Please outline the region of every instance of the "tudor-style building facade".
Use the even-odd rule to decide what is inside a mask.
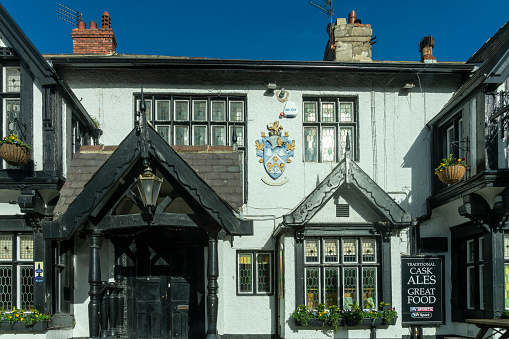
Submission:
[[[72,158],[73,153],[82,145],[92,143],[91,132],[95,125],[85,109],[67,85],[41,55],[3,7],[0,4],[0,107],[2,115],[0,134],[3,137],[15,134],[24,142],[32,147],[31,158],[25,166],[12,166],[0,160],[0,240],[3,251],[0,261],[0,273],[2,284],[0,295],[0,309],[11,310],[15,307],[26,310],[34,308],[46,313],[52,308],[45,296],[47,290],[51,289],[52,251],[42,236],[42,219],[52,214],[59,197],[59,191],[65,180],[66,169]],[[46,267],[46,279],[36,281],[35,262],[40,269]]]
[[[17,236],[34,234],[34,259],[45,267],[45,280],[32,286],[35,307],[56,314],[54,327],[39,337],[216,338],[327,338],[330,332],[296,326],[291,313],[302,304],[313,310],[320,303],[347,309],[354,302],[369,310],[384,300],[401,311],[401,255],[409,254],[420,232],[422,239],[449,235],[448,207],[475,222],[451,228],[451,251],[444,254],[449,272],[471,276],[487,273],[484,284],[500,285],[502,261],[488,258],[487,254],[498,256],[504,245],[499,211],[506,204],[504,186],[506,172],[484,170],[481,160],[473,170],[471,182],[445,188],[437,185],[427,171],[440,152],[424,152],[442,130],[451,138],[432,149],[447,148],[451,141],[462,141],[467,129],[460,119],[444,118],[465,104],[462,94],[475,82],[476,92],[483,73],[472,73],[483,56],[466,64],[450,63],[327,61],[269,61],[158,57],[117,54],[110,50],[100,54],[46,55],[46,63],[7,14],[0,31],[16,54],[1,60],[20,63],[21,87],[26,86],[27,73],[34,84],[32,94],[19,93],[21,110],[32,107],[21,125],[32,131],[33,164],[23,169],[5,169],[5,203],[19,196],[21,210],[7,213],[1,231],[10,238],[13,254],[28,241]],[[465,316],[494,317],[501,311],[498,287],[481,299],[473,299],[463,316],[459,310],[465,290],[449,287],[445,297],[460,302],[446,307],[446,324],[426,330],[426,334],[437,336],[456,334],[455,323]],[[409,330],[399,323],[387,329],[341,328],[335,337],[405,337]],[[156,204],[146,207],[135,183],[147,169],[163,180]],[[17,258],[4,265],[14,271],[26,267],[28,276],[34,276],[32,260]],[[102,145],[86,146],[95,125],[87,111],[100,123]],[[43,82],[37,74],[23,71],[24,63],[31,59],[49,74]],[[476,112],[472,127],[482,122],[480,99],[467,107]],[[3,105],[12,104],[18,92],[2,92]],[[482,159],[484,147],[479,136],[474,144],[478,158]],[[503,126],[506,110],[491,116]],[[10,63],[4,73],[17,83]],[[82,24],[75,35],[86,36],[87,28]],[[345,24],[350,29],[369,28],[355,23]],[[33,167],[33,177],[20,174]],[[471,192],[480,187],[479,193],[488,204]],[[474,254],[462,264],[463,253]],[[482,304],[489,312],[474,309]],[[16,290],[17,277],[9,286]],[[426,209],[428,195],[432,213]],[[493,68],[505,71],[503,63]],[[36,175],[50,174],[51,180]],[[422,254],[433,249],[421,247]]]

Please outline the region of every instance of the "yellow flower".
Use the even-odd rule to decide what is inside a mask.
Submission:
[[[16,314],[16,317],[19,317],[19,314]]]
[[[23,321],[23,318],[21,318],[20,321]]]
[[[12,319],[12,316],[9,316],[9,319]]]

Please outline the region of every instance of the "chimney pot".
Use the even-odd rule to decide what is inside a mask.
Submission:
[[[79,21],[78,24],[78,29],[80,30],[84,30],[86,29],[86,25],[85,22],[81,21]]]
[[[111,28],[111,19],[108,12],[105,11],[102,17],[102,28]]]
[[[97,29],[97,23],[93,21],[90,21],[89,28],[92,29]]]
[[[429,35],[421,39],[419,46],[419,50],[421,53],[421,62],[426,63],[436,63],[436,57],[433,56],[432,53],[434,46],[435,42],[433,36]]]
[[[356,19],[356,13],[353,9],[351,13],[349,13],[349,18],[348,22],[350,23],[354,23]]]

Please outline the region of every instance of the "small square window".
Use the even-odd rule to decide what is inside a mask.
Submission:
[[[193,145],[206,145],[207,143],[207,126],[193,126]]]
[[[177,145],[189,145],[189,127],[187,126],[175,126],[174,129],[174,144]]]
[[[357,261],[357,240],[353,239],[344,239],[343,242],[343,262],[346,263],[356,263]]]
[[[304,121],[307,122],[316,122],[317,120],[317,102],[304,102]]]
[[[226,121],[226,106],[225,101],[212,101],[211,104],[212,117],[212,121]]]
[[[22,235],[24,236],[19,236],[19,259],[22,260],[33,260],[33,236],[31,235]]]
[[[6,75],[6,92],[20,92],[20,85],[21,80],[20,75],[20,69],[18,68],[7,68],[5,69]]]
[[[335,122],[335,103],[331,102],[323,102],[322,104],[321,121],[324,122]]]
[[[174,103],[174,119],[178,121],[188,121],[189,119],[189,101],[185,100],[175,100]]]
[[[11,260],[12,258],[12,236],[0,236],[0,260]]]
[[[239,147],[243,147],[244,145],[244,127],[242,126],[230,126],[230,138],[229,142],[231,146],[233,143],[233,133],[235,130],[235,134],[237,139],[237,144]]]
[[[207,101],[205,100],[193,100],[193,120],[198,121],[206,121],[207,119],[207,113],[206,115],[207,109]]]
[[[318,263],[319,261],[319,241],[317,240],[306,240],[305,243],[305,259],[306,263]]]
[[[339,122],[353,122],[353,114],[352,110],[353,106],[353,103],[340,103]]]
[[[243,121],[244,119],[244,102],[242,101],[230,101],[230,121]]]
[[[145,97],[146,115],[147,121],[151,121],[152,117],[152,102],[150,99],[146,99]],[[141,100],[137,100],[137,111],[140,112],[140,106]]]
[[[225,146],[226,144],[226,127],[224,126],[211,126],[211,140],[212,146]]]
[[[166,121],[170,120],[170,114],[169,116],[170,108],[170,102],[167,100],[162,101],[160,100],[161,101],[156,101],[156,120],[162,121]]]
[[[166,125],[156,125],[156,130],[167,143],[170,144],[170,126]]]

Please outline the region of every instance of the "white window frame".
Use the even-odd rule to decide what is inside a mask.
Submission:
[[[171,118],[172,110],[171,105],[171,101],[169,100],[155,100],[154,119],[156,121],[169,121]],[[168,104],[168,109],[167,116],[168,114],[168,119],[165,120],[161,119],[158,118],[159,113],[158,104],[160,102],[167,102]]]
[[[346,237],[341,239],[341,260],[342,264],[347,264],[345,265],[352,264],[359,264],[359,239]],[[345,256],[344,249],[344,241],[346,240],[354,240],[355,242],[355,261],[348,261],[348,262],[343,259],[345,259],[344,254]]]
[[[475,257],[474,260],[471,260],[470,255],[471,251],[472,252],[475,254],[474,240],[472,238],[471,240],[467,240],[467,247],[466,245],[467,255],[466,262],[468,263],[472,263],[475,261]]]
[[[484,266],[484,264],[480,264],[479,267],[479,301],[480,309],[484,309],[483,287]]]
[[[347,266],[343,266],[342,269],[342,275],[341,286],[342,294],[340,300],[344,301],[343,302],[343,305],[347,306],[349,305],[345,305],[345,286],[344,282],[345,276],[344,270],[347,269],[349,270],[354,269],[356,272],[356,276],[357,282],[359,282],[359,268],[356,266],[351,267]],[[362,285],[362,283],[356,285],[356,296],[354,301],[355,303],[356,301],[359,306],[359,289]],[[346,308],[349,309],[351,308]]]
[[[470,297],[471,287],[472,287],[470,282],[471,280],[471,275],[475,275],[475,266],[467,266],[466,272],[467,288],[467,309],[474,309],[474,305],[472,305],[472,301]]]
[[[362,271],[369,269],[374,269],[375,275],[375,293],[376,299],[379,299],[378,292],[379,292],[378,285],[378,272],[377,267],[373,266],[362,266]],[[361,285],[360,296],[364,295],[363,294],[364,289],[363,276],[361,275],[360,279]],[[374,300],[373,306],[372,310],[376,310],[378,307],[377,300]],[[363,300],[360,300],[361,303],[363,303]],[[364,304],[360,306],[364,307]],[[368,308],[363,308],[366,309]]]
[[[304,242],[304,260],[306,264],[311,264],[309,265],[317,264],[321,263],[321,244],[320,239],[317,239],[312,238],[308,239],[305,239]],[[307,242],[313,242],[316,241],[317,243],[317,253],[318,259],[315,263],[314,261],[308,262],[306,256],[306,246]]]
[[[377,243],[376,239],[368,238],[361,238],[361,244],[360,251],[361,259],[362,263],[373,263],[373,264],[377,263],[378,258],[377,255]],[[365,239],[366,240],[373,241],[374,243],[374,261],[365,261],[362,256],[363,256],[362,250],[363,252],[362,245]]]
[[[321,260],[321,262],[325,264],[338,264],[340,263],[341,249],[341,245],[338,240],[337,238],[327,239],[328,238],[323,238],[321,242],[322,243],[323,253],[323,255],[320,250],[320,254],[322,254],[322,257],[320,261],[320,258],[319,259],[319,263]],[[337,260],[335,261],[325,261],[326,254],[325,251],[325,242],[329,241],[333,240],[334,240],[336,244],[336,252],[337,250],[336,256]]]
[[[206,99],[196,99],[192,100],[192,120],[196,122],[206,122],[210,120],[207,115],[208,115],[208,103]],[[197,103],[205,103],[205,114],[204,119],[200,120],[196,119],[195,112],[195,105],[199,104]]]

